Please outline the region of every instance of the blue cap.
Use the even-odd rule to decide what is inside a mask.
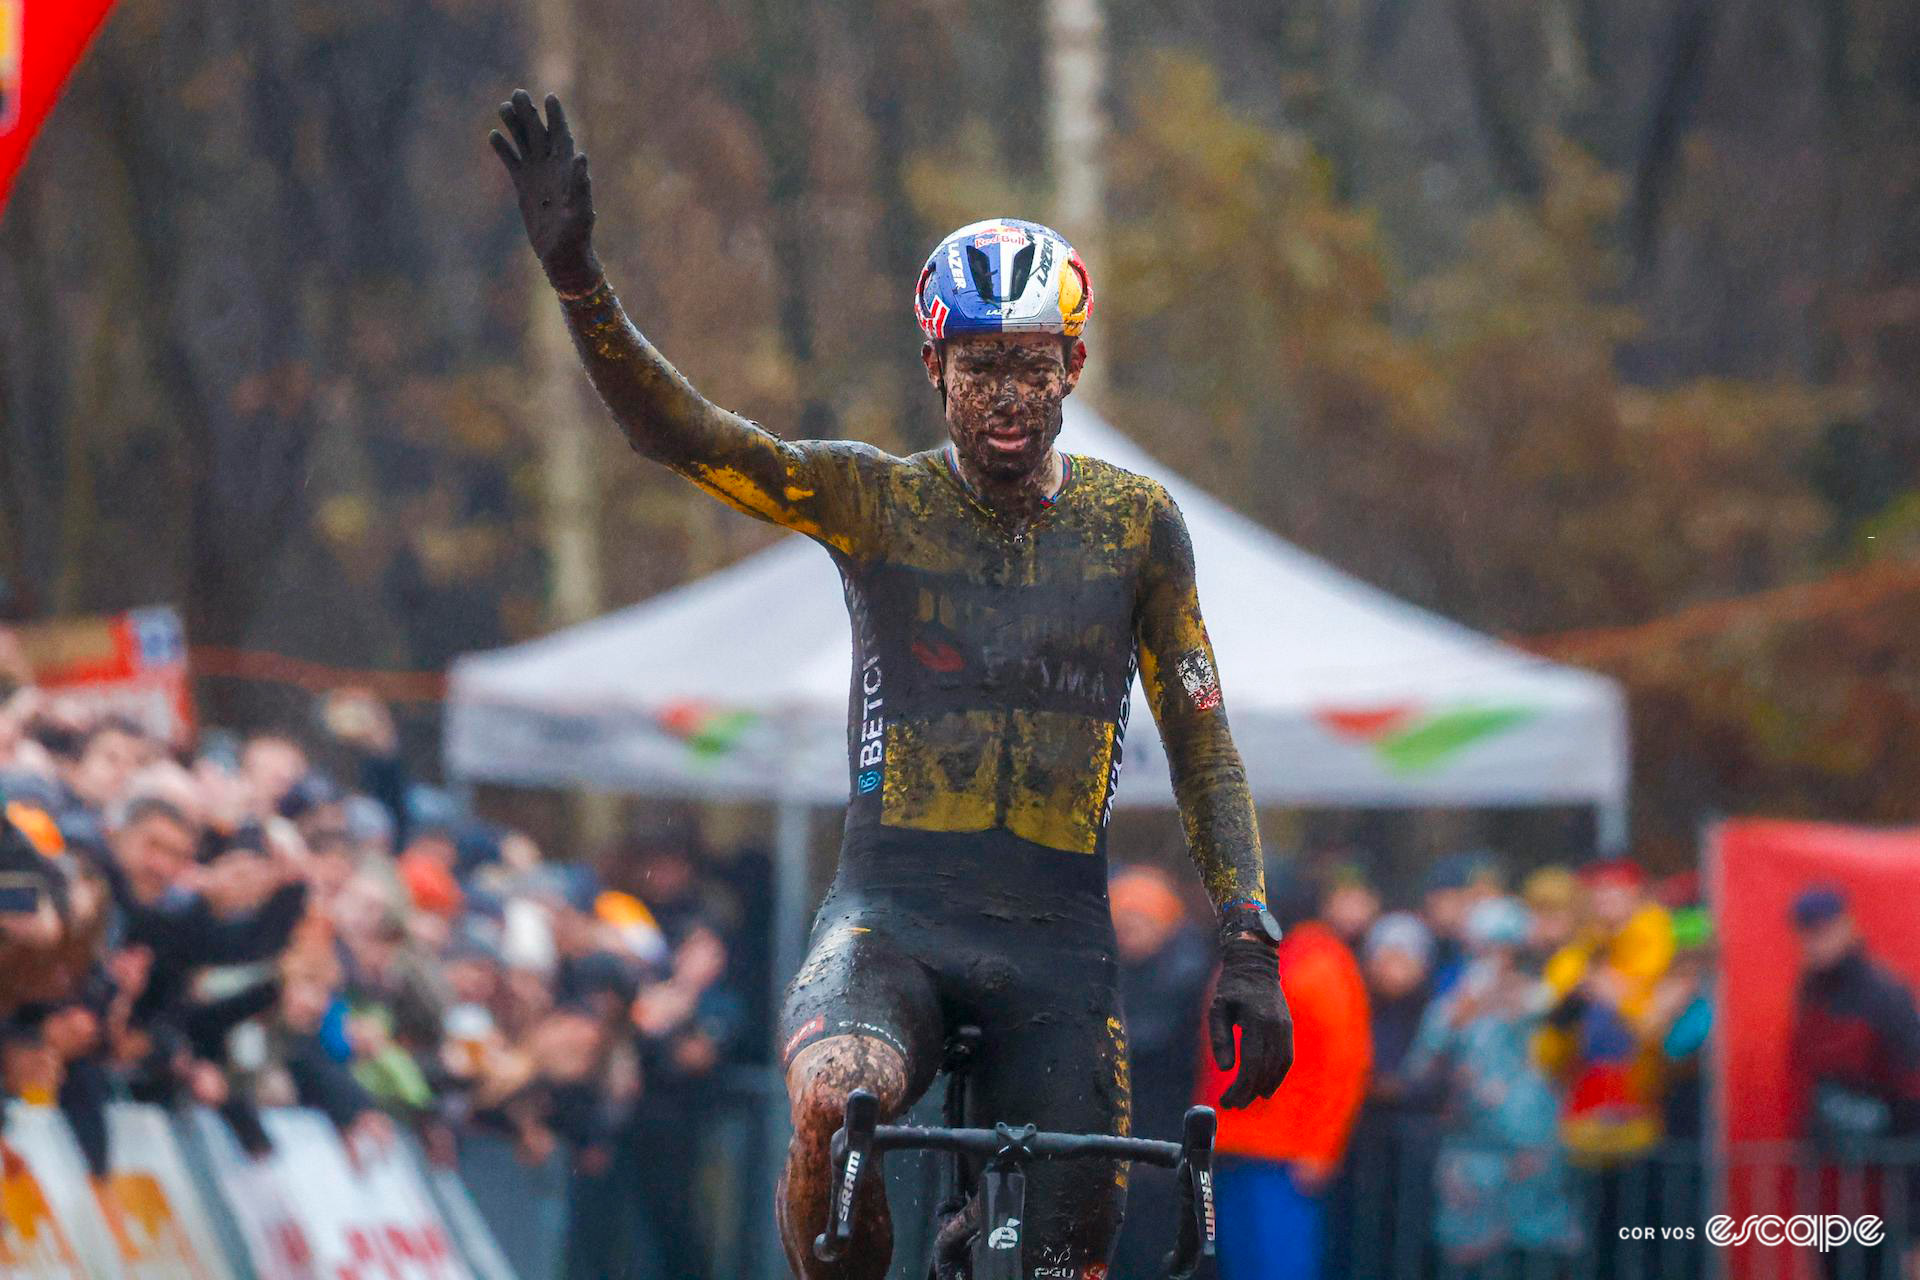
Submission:
[[[1472,946],[1521,946],[1527,941],[1531,928],[1531,915],[1519,901],[1503,897],[1485,900],[1475,905],[1468,914],[1464,927],[1465,938]]]
[[[1791,908],[1791,915],[1794,926],[1799,929],[1811,929],[1847,914],[1847,901],[1839,889],[1830,885],[1816,885],[1805,890],[1796,897]]]
[[[1372,926],[1366,935],[1364,946],[1365,955],[1370,959],[1381,951],[1392,950],[1401,951],[1418,960],[1423,967],[1431,963],[1433,944],[1432,933],[1419,918],[1411,912],[1400,911],[1383,915]]]
[[[1491,851],[1482,849],[1454,853],[1440,858],[1429,867],[1423,881],[1424,892],[1432,892],[1465,888],[1477,881],[1488,879],[1499,880],[1499,860]]]

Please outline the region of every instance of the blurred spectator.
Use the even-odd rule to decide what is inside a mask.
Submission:
[[[1456,985],[1429,1008],[1403,1071],[1411,1078],[1433,1078],[1444,1087],[1448,1123],[1441,1141],[1436,1182],[1435,1235],[1449,1266],[1469,1274],[1533,1274],[1530,1265],[1556,1275],[1580,1246],[1573,1201],[1557,1139],[1556,1100],[1550,1084],[1533,1059],[1530,1043],[1549,1006],[1550,995],[1521,962],[1532,925],[1525,908],[1513,899],[1495,898],[1475,905],[1463,925],[1470,960]]]
[[[1368,931],[1381,913],[1382,905],[1379,894],[1358,864],[1346,863],[1335,868],[1329,878],[1329,886],[1323,900],[1320,915],[1321,920],[1357,955],[1363,948]]]
[[[1712,921],[1702,907],[1686,907],[1671,913],[1676,956],[1668,972],[1656,983],[1647,1014],[1647,1031],[1658,1045],[1663,1061],[1663,1126],[1667,1138],[1698,1141],[1704,1134],[1706,1049],[1713,1022],[1714,936]]]
[[[1447,992],[1465,969],[1464,922],[1475,905],[1502,893],[1502,881],[1497,859],[1487,850],[1452,854],[1436,861],[1425,876],[1421,914],[1434,939],[1433,986],[1436,995]]]
[[[1370,1096],[1385,1101],[1397,1101],[1410,1091],[1401,1070],[1431,998],[1432,936],[1416,915],[1398,912],[1380,918],[1365,939],[1365,962],[1372,1016],[1373,1072]]]
[[[1193,1047],[1199,1040],[1204,999],[1215,959],[1215,943],[1188,913],[1170,876],[1156,867],[1142,865],[1120,869],[1109,886],[1120,969],[1120,983],[1132,1079],[1133,1131],[1141,1136],[1177,1141],[1186,1107],[1194,1095],[1197,1063]],[[1172,1171],[1136,1164],[1129,1175],[1126,1216],[1113,1268],[1117,1277],[1156,1275],[1177,1209]]]
[[[697,1175],[703,1117],[715,1106],[714,1076],[730,1053],[743,1025],[743,1005],[727,979],[730,957],[718,896],[686,846],[667,835],[644,845],[635,878],[649,898],[600,888],[596,877],[571,875],[564,904],[555,903],[554,935],[561,993],[626,1035],[623,1060],[610,1061],[601,1089],[608,1100],[627,1095],[608,1134],[612,1160],[576,1170],[567,1273],[584,1277],[636,1266],[640,1274],[700,1280],[709,1273],[697,1226],[702,1206]]]
[[[1648,1204],[1657,1206],[1652,1215],[1667,1221],[1688,1223],[1705,1220],[1709,1191],[1705,1137],[1708,1042],[1713,1029],[1714,936],[1711,919],[1701,907],[1684,907],[1671,913],[1676,956],[1668,972],[1656,985],[1646,1017],[1646,1034],[1658,1046],[1663,1068],[1662,1123],[1668,1143],[1687,1143],[1673,1158],[1657,1160],[1649,1166]],[[1691,1279],[1706,1274],[1705,1242],[1697,1238],[1663,1244],[1654,1258],[1661,1274]]]
[[[1311,918],[1317,903],[1313,888],[1285,865],[1268,867],[1269,904],[1284,929],[1277,962],[1294,1021],[1296,1056],[1286,1080],[1274,1094],[1240,1110],[1220,1110],[1215,1181],[1222,1229],[1219,1243],[1221,1272],[1238,1280],[1288,1280],[1318,1276],[1321,1272],[1327,1191],[1342,1160],[1366,1089],[1370,1060],[1367,987],[1352,953],[1327,926]],[[1231,1078],[1203,1052],[1200,1101],[1215,1107]]]
[[[1660,1092],[1662,1065],[1658,1039],[1647,1023],[1655,989],[1673,961],[1674,945],[1670,913],[1646,896],[1644,874],[1631,859],[1617,858],[1591,863],[1581,874],[1589,905],[1590,922],[1580,936],[1550,957],[1543,976],[1556,1003],[1538,1046],[1541,1062],[1565,1084],[1563,1127],[1566,1143],[1576,1159],[1615,1165],[1638,1156],[1657,1142],[1661,1131]]]
[[[1873,960],[1858,932],[1841,890],[1817,885],[1804,891],[1793,904],[1792,921],[1801,944],[1801,975],[1789,1057],[1800,1111],[1809,1135],[1830,1140],[1920,1135],[1920,1022],[1912,992],[1900,978]]]
[[[1629,858],[1594,861],[1581,871],[1590,920],[1580,936],[1547,960],[1545,982],[1556,1002],[1535,1048],[1541,1063],[1562,1084],[1562,1136],[1571,1160],[1597,1170],[1595,1224],[1600,1239],[1616,1241],[1621,1227],[1641,1225],[1649,1196],[1660,1196],[1662,1169],[1649,1155],[1661,1137],[1664,1060],[1661,1048],[1662,1031],[1652,1021],[1655,990],[1674,959],[1674,936],[1669,912],[1649,897],[1643,871]],[[1598,1280],[1613,1276],[1623,1251],[1617,1246],[1599,1252]]]
[[[1537,966],[1543,966],[1555,955],[1578,939],[1586,925],[1585,894],[1579,880],[1571,870],[1560,866],[1547,866],[1532,872],[1522,884],[1521,898],[1533,922],[1528,948],[1529,955]]]
[[[1435,1090],[1405,1075],[1403,1068],[1431,999],[1432,936],[1418,916],[1406,911],[1380,916],[1364,938],[1364,964],[1370,1008],[1372,1066],[1366,1100],[1356,1124],[1345,1169],[1336,1185],[1329,1211],[1330,1257],[1341,1264],[1341,1276],[1382,1277],[1412,1270],[1424,1251],[1419,1241],[1396,1241],[1379,1226],[1431,1221],[1431,1175],[1434,1151],[1431,1118]]]
[[[288,733],[266,732],[253,735],[247,739],[240,753],[239,768],[254,802],[262,812],[277,812],[284,798],[309,771],[307,754],[303,746]]]
[[[151,747],[142,729],[131,721],[109,716],[81,732],[72,740],[71,753],[56,755],[63,793],[57,818],[77,818],[82,814],[95,817],[122,801],[132,775],[152,758]]]
[[[1885,1177],[1861,1169],[1886,1144],[1920,1138],[1920,1019],[1910,987],[1869,955],[1841,890],[1819,884],[1801,892],[1790,908],[1801,951],[1801,970],[1789,1050],[1790,1077],[1803,1130],[1826,1157],[1820,1180],[1821,1211],[1856,1216],[1866,1212],[1903,1227],[1920,1219],[1920,1183],[1904,1167]],[[1821,1258],[1827,1276],[1893,1277],[1915,1274],[1920,1250],[1903,1260],[1891,1246],[1850,1243]]]

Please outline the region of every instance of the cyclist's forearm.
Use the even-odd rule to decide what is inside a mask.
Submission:
[[[792,527],[799,519],[788,481],[793,462],[775,436],[708,401],[632,324],[604,276],[582,295],[561,295],[566,318],[592,383],[638,454],[664,464],[745,513]]]
[[[1191,540],[1177,507],[1164,495],[1154,517],[1137,626],[1141,678],[1168,754],[1170,773],[1191,854],[1217,908],[1247,898],[1264,900],[1263,860],[1254,809],[1242,762],[1230,734],[1212,649],[1199,605]]]
[[[1247,899],[1265,900],[1263,856],[1253,806],[1239,758],[1229,742],[1226,754],[1231,760],[1199,771],[1183,785],[1176,784],[1191,854],[1216,908]]]
[[[1224,714],[1216,711],[1202,719],[1189,720],[1176,714],[1161,717],[1162,736],[1169,758],[1170,774],[1189,850],[1204,885],[1216,908],[1249,898],[1264,901],[1264,863],[1254,808],[1242,760],[1231,738]]]

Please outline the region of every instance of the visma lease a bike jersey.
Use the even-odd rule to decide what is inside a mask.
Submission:
[[[638,450],[743,512],[806,534],[829,550],[842,574],[855,639],[849,712],[850,792],[848,845],[930,832],[1020,841],[1073,854],[1102,855],[1136,661],[1165,744],[1190,849],[1216,904],[1262,893],[1261,854],[1244,770],[1230,737],[1210,646],[1196,599],[1190,542],[1180,513],[1159,483],[1091,458],[1070,457],[1066,482],[1042,517],[1016,534],[974,497],[945,449],[900,458],[847,441],[784,441],[701,398],[629,323],[605,283],[566,309],[594,383]]]

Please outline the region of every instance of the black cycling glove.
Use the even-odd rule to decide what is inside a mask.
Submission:
[[[512,178],[529,240],[551,283],[566,294],[590,289],[599,279],[600,267],[591,247],[591,234],[595,219],[586,154],[576,151],[574,138],[557,97],[547,96],[545,121],[525,90],[519,90],[498,111],[513,140],[494,130],[489,140]]]
[[[1293,1027],[1278,976],[1276,945],[1269,940],[1249,935],[1236,935],[1222,945],[1220,973],[1207,1022],[1214,1060],[1221,1071],[1232,1070],[1235,1062],[1234,1026],[1240,1027],[1239,1068],[1232,1083],[1219,1100],[1224,1108],[1243,1108],[1257,1098],[1269,1097],[1282,1083],[1293,1061]]]

